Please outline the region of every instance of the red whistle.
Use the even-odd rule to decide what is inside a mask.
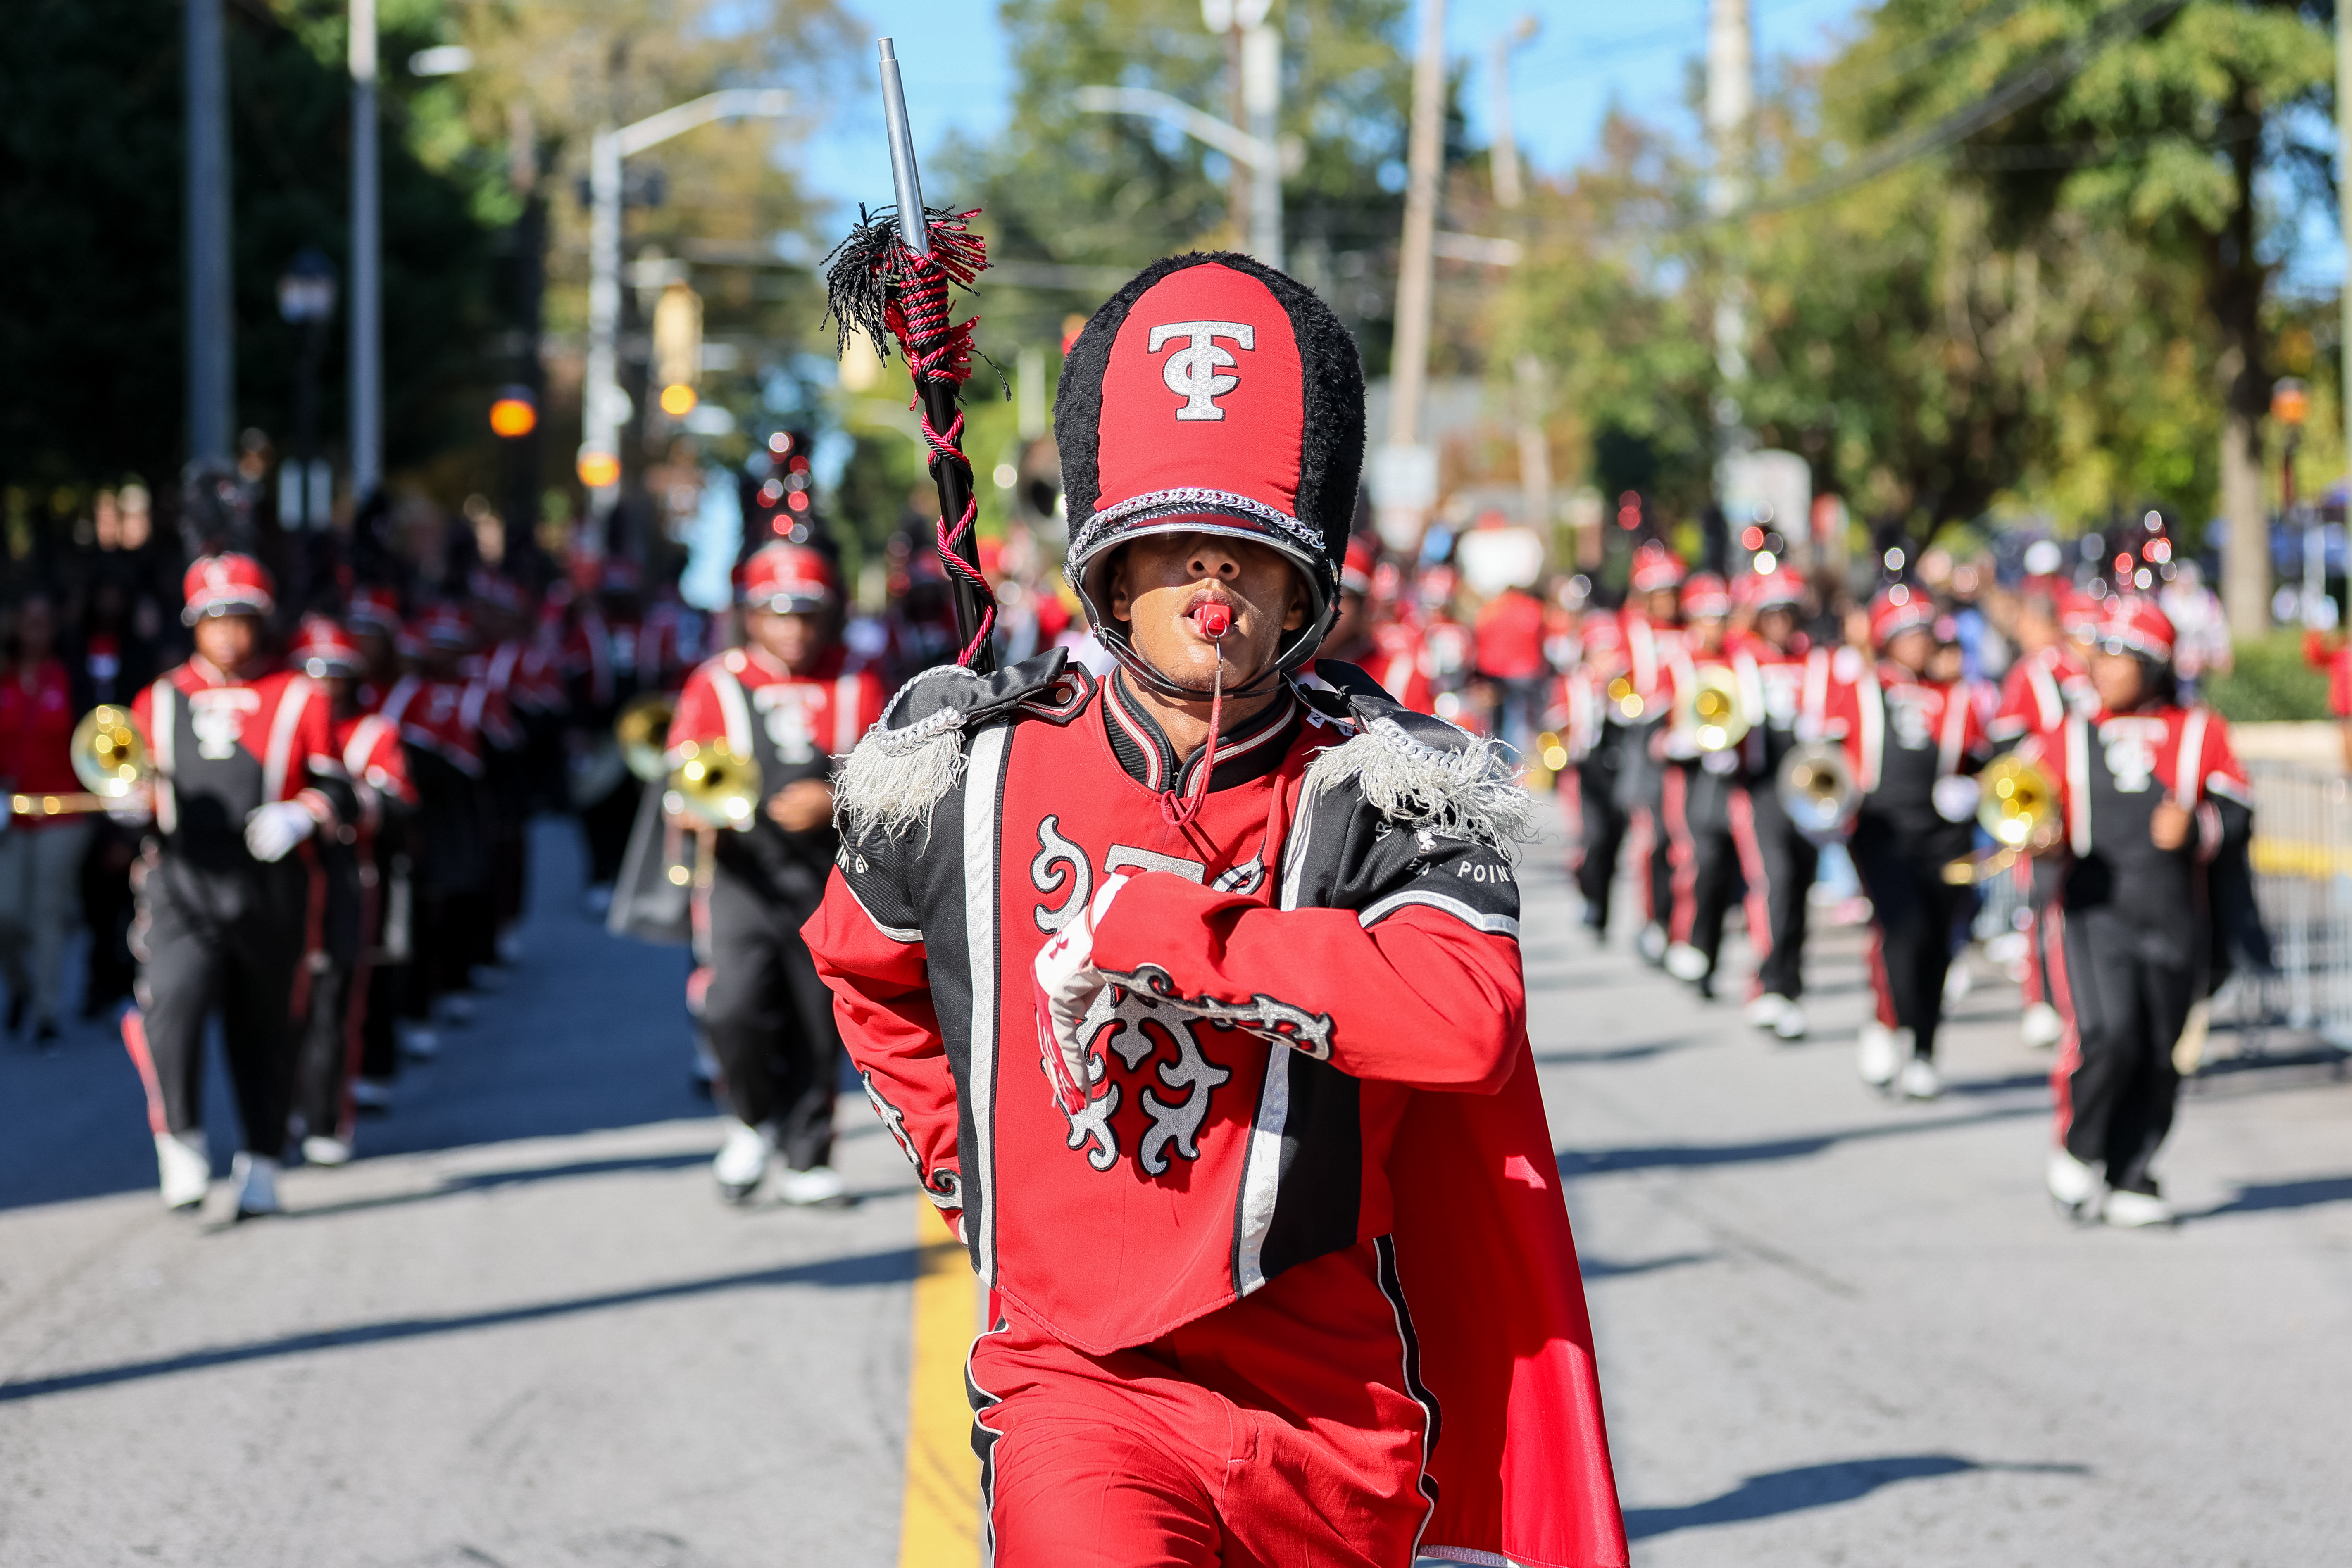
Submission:
[[[1195,608],[1193,615],[1200,635],[1212,639],[1221,639],[1231,630],[1232,610],[1228,604],[1212,601],[1202,603]]]

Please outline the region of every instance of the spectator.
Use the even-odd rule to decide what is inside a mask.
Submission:
[[[19,1033],[30,1011],[35,1042],[47,1050],[56,1043],[65,940],[78,916],[76,893],[90,826],[86,816],[32,815],[17,816],[0,836],[0,964],[11,991],[6,1021],[10,1034]],[[6,665],[0,672],[0,789],[34,795],[69,793],[79,787],[70,763],[69,742],[77,718],[67,666],[55,653],[57,616],[47,595],[37,591],[21,600]]]

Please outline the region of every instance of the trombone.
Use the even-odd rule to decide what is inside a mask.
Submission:
[[[6,816],[48,816],[101,812],[123,803],[152,779],[154,770],[144,741],[133,724],[129,709],[101,704],[81,718],[69,741],[69,763],[85,791],[31,795],[19,793],[6,795]]]
[[[1989,855],[1960,857],[1943,867],[1942,878],[1949,885],[1969,886],[1989,881],[2014,865],[2021,856],[2034,854],[2054,843],[2058,828],[2055,792],[2047,774],[2035,763],[2011,752],[1994,759],[1978,777],[1980,793],[1976,820],[1999,847]]]
[[[1692,735],[1701,752],[1729,751],[1745,738],[1752,723],[1746,711],[1737,674],[1727,666],[1712,665],[1696,668],[1691,683],[1676,701],[1675,727]]]
[[[763,799],[761,770],[756,756],[737,752],[723,738],[703,742],[686,742],[680,749],[680,763],[670,773],[665,804],[679,814],[689,816],[709,827],[740,830],[750,826]]]
[[[1859,804],[1862,793],[1842,745],[1831,741],[1811,741],[1796,745],[1783,760],[1776,783],[1778,798],[1795,828],[1805,837],[1817,844],[1828,844],[1843,836]]]

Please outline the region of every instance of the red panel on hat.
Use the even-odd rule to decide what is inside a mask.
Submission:
[[[1287,312],[1258,279],[1222,265],[1207,264],[1176,270],[1147,290],[1130,309],[1115,340],[1102,384],[1097,510],[1145,495],[1184,489],[1206,489],[1235,494],[1296,519],[1303,443],[1302,366]]]
[[[780,600],[812,602],[829,602],[837,593],[836,580],[830,563],[818,551],[785,542],[768,545],[753,554],[744,567],[744,598],[754,605],[766,605]]]
[[[2172,654],[2177,634],[2171,619],[2153,599],[2135,595],[2109,598],[2096,627],[2095,641],[2118,644],[2157,659],[2168,660]]]

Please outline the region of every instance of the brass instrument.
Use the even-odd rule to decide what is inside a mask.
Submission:
[[[152,778],[153,768],[143,740],[132,723],[129,709],[103,704],[84,716],[75,728],[69,742],[69,760],[78,779],[87,786],[86,791],[37,795],[15,794],[5,797],[7,816],[46,816],[105,811],[125,801]]]
[[[1990,855],[1962,857],[1945,865],[1942,879],[1950,885],[1966,886],[1987,881],[2009,869],[2021,856],[2035,853],[2054,842],[2058,828],[2055,791],[2047,774],[2038,765],[2011,752],[1994,759],[1977,778],[1980,794],[1976,820],[1999,846]]]
[[[756,756],[739,753],[722,739],[701,743],[688,742],[681,748],[681,763],[670,775],[668,788],[674,808],[713,827],[733,829],[748,828],[763,801],[761,770]]]
[[[1689,687],[1676,700],[1675,727],[1692,735],[1702,752],[1725,752],[1738,745],[1751,727],[1737,674],[1727,667],[1712,665],[1697,668]]]
[[[1815,843],[1828,843],[1843,837],[1859,804],[1862,793],[1842,745],[1829,741],[1812,741],[1795,746],[1783,761],[1777,778],[1777,795],[1784,811],[1801,834]]]
[[[664,691],[640,694],[623,707],[614,723],[614,737],[628,772],[648,784],[662,778],[667,770],[667,736],[675,711],[675,697]]]
[[[1644,712],[1644,701],[1628,676],[1621,675],[1610,680],[1606,689],[1607,699],[1617,710],[1621,720],[1628,723],[1639,721]]]

